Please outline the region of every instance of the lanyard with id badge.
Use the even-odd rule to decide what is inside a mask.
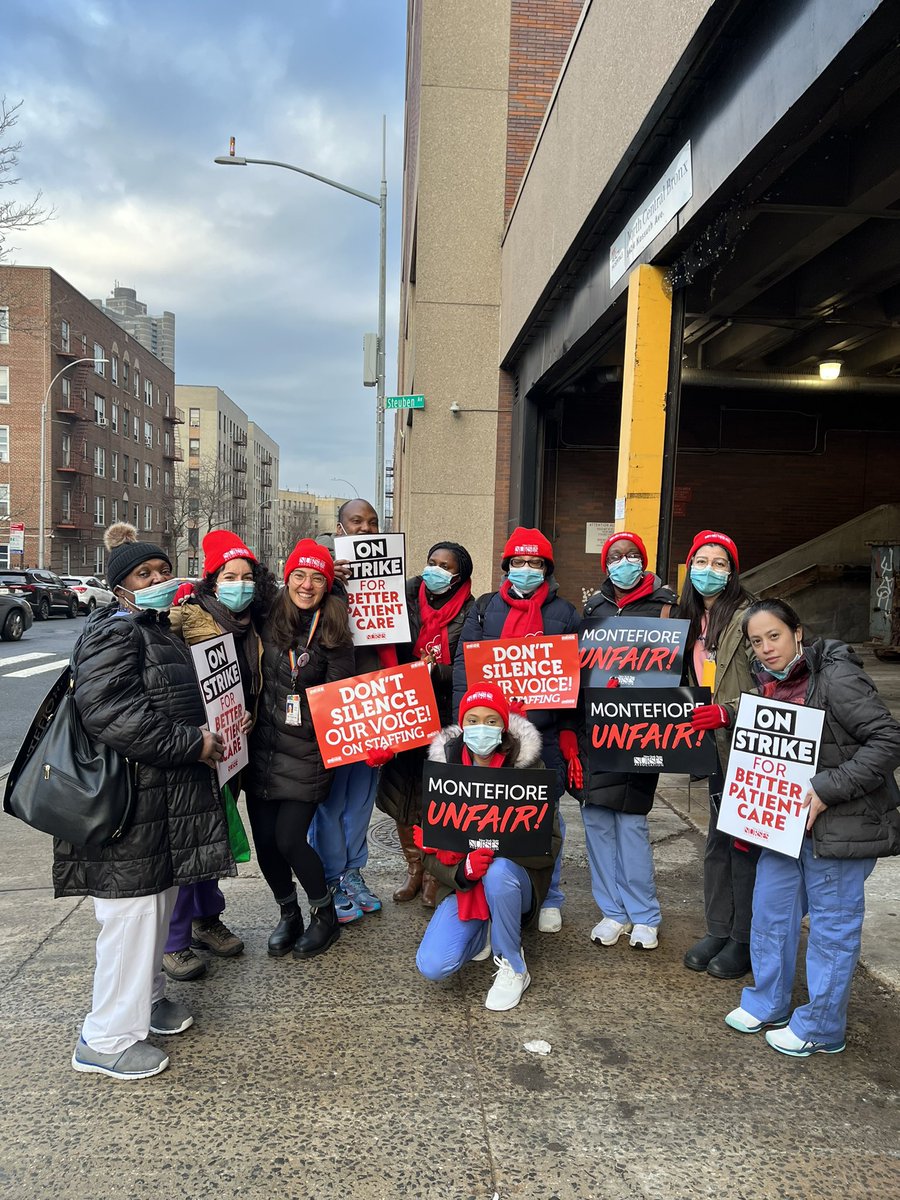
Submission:
[[[308,664],[310,660],[308,649],[316,630],[321,611],[317,610],[312,621],[306,647],[299,653],[292,648],[288,650],[288,654],[291,671],[291,685],[292,689],[296,687],[300,670]],[[285,721],[287,726],[298,727],[302,725],[301,694],[292,691],[286,698],[286,708]]]

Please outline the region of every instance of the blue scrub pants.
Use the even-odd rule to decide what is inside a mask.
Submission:
[[[812,837],[804,837],[799,860],[764,849],[760,855],[754,893],[750,947],[755,986],[742,989],[741,1007],[761,1021],[781,1020],[790,1014],[790,1030],[801,1040],[836,1045],[844,1040],[851,982],[859,955],[864,911],[864,885],[877,859],[839,859],[814,857]],[[791,1011],[791,1000],[802,919],[808,912],[810,920],[806,965],[809,1003]]]
[[[653,858],[646,815],[623,813],[599,806],[584,804],[582,810],[591,878],[593,898],[604,916],[622,924],[642,924],[658,929],[661,922],[661,913],[656,891]]]
[[[526,869],[506,858],[497,858],[491,864],[482,881],[491,918],[490,934],[493,955],[506,959],[518,974],[526,970],[521,950],[522,917],[531,909],[533,901],[532,885]],[[439,981],[456,972],[484,948],[488,930],[488,922],[479,920],[461,921],[458,915],[456,893],[452,893],[441,902],[428,924],[416,955],[416,967],[429,980]]]
[[[328,885],[335,884],[346,871],[361,868],[366,865],[368,858],[367,832],[374,805],[379,772],[362,761],[334,768],[330,794],[326,800],[318,805],[308,835],[309,842],[323,862]]]

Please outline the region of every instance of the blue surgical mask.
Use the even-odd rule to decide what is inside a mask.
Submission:
[[[763,667],[769,674],[779,681],[785,680],[797,663],[802,657],[802,648],[798,643],[797,652],[792,660],[788,663],[784,669],[779,671],[769,667]]]
[[[484,725],[469,725],[463,727],[463,737],[465,745],[472,753],[481,757],[486,757],[494,751],[501,741],[503,730],[499,727]]]
[[[183,581],[178,578],[173,578],[131,593],[135,607],[145,610],[165,611],[170,608],[176,592]]]
[[[253,600],[255,593],[255,583],[251,581],[227,581],[219,584],[217,590],[217,598],[226,608],[235,613],[239,613],[245,610]]]
[[[509,582],[522,594],[526,595],[537,589],[544,580],[544,571],[531,567],[511,567],[508,573]]]
[[[428,590],[435,595],[440,595],[449,590],[456,576],[442,568],[434,565],[427,565],[422,572],[422,578]]]
[[[693,587],[703,596],[715,596],[722,592],[726,586],[730,577],[730,573],[721,574],[710,568],[699,569],[693,566],[690,571],[690,576]]]
[[[644,572],[643,566],[639,563],[633,563],[624,558],[608,566],[608,574],[614,584],[619,588],[625,591],[631,590],[643,576]]]

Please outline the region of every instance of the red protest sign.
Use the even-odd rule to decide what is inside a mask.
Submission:
[[[573,633],[464,643],[464,652],[467,682],[470,687],[479,682],[498,683],[509,700],[522,700],[528,709],[572,708],[577,705],[580,679],[580,662],[578,636]]]
[[[319,747],[325,766],[329,768],[364,760],[371,750],[391,750],[395,752],[429,744],[441,728],[434,692],[427,666],[422,660],[417,662],[308,688],[306,694]]]

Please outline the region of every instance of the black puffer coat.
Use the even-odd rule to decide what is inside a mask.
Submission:
[[[74,649],[75,703],[88,734],[136,762],[137,803],[134,823],[121,840],[104,848],[76,847],[57,840],[54,844],[53,884],[56,896],[89,895],[105,898],[123,898],[157,894],[168,888],[235,874],[224,810],[214,771],[199,760],[206,717],[189,649],[169,629],[167,617],[150,612],[129,617],[111,607],[96,611]]]
[[[655,774],[634,773],[626,774],[591,771],[589,767],[589,748],[584,716],[584,701],[582,697],[579,711],[582,717],[579,733],[579,755],[581,760],[585,785],[578,799],[584,804],[594,805],[625,813],[646,815],[652,808],[659,776]],[[602,584],[600,590],[590,597],[584,608],[584,618],[625,617],[644,617],[659,618],[667,605],[671,611],[676,599],[674,592],[654,575],[654,592],[622,608],[618,604],[612,584],[608,577]]]
[[[418,822],[421,805],[422,783],[422,771],[427,748],[423,747],[399,753],[382,768],[376,801],[379,808],[402,824],[411,825]],[[452,724],[453,660],[465,621],[473,602],[470,597],[447,627],[450,662],[434,664],[431,675],[442,727]],[[419,598],[422,576],[416,576],[406,581],[406,587],[411,635],[411,643],[398,647],[398,661],[404,663],[414,661],[414,648],[422,626]],[[447,599],[451,598],[456,588],[447,594]],[[445,598],[433,597],[438,603]]]
[[[356,672],[353,647],[349,644],[333,649],[323,647],[315,635],[308,649],[309,660],[293,681],[287,650],[283,651],[272,642],[268,630],[263,630],[262,688],[256,721],[250,740],[250,761],[244,776],[244,786],[249,798],[266,801],[297,800],[318,804],[328,796],[333,775],[324,765],[318,748],[305,690],[317,684],[328,683],[353,676]],[[301,722],[300,726],[288,726],[286,722],[286,697],[293,693],[300,694]],[[304,646],[312,614],[305,614],[307,621],[299,643]]]

